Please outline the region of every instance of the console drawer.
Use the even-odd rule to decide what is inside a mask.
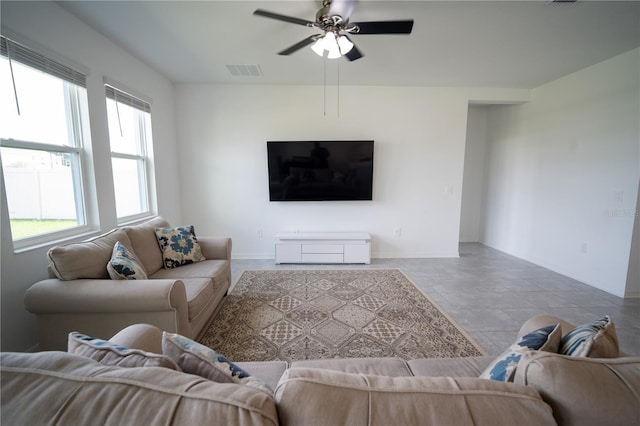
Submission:
[[[342,254],[344,251],[344,245],[340,244],[302,244],[302,254],[309,253],[316,253],[320,254],[327,253],[338,253]]]
[[[277,263],[296,263],[301,261],[301,244],[276,244],[275,248]]]
[[[337,254],[329,253],[310,253],[304,254],[303,252],[302,257],[302,263],[344,263],[344,258],[342,253],[335,253]]]

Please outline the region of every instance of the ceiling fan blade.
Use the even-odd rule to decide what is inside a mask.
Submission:
[[[314,24],[314,22],[294,17],[279,14],[271,12],[261,9],[256,9],[253,14],[259,16],[278,20],[296,24],[307,26]]]
[[[357,0],[332,0],[330,6],[329,11],[329,15],[332,16],[337,15],[342,17],[345,22],[351,15],[355,7]]]
[[[354,43],[354,45],[351,50],[344,55],[349,61],[354,61],[363,57],[364,56],[358,49]]]
[[[319,35],[313,35],[309,37],[308,37],[280,52],[278,52],[278,55],[290,55],[290,54],[311,44],[315,41],[318,36]]]
[[[349,27],[356,26],[360,28],[359,32],[352,34],[410,34],[413,26],[413,20],[399,20],[397,21],[376,21],[352,23]]]

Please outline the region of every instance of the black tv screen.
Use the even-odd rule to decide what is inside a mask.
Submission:
[[[373,166],[374,141],[268,141],[267,145],[270,201],[331,201],[354,200],[372,200]]]

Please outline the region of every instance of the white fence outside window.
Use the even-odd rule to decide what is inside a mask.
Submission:
[[[14,219],[76,219],[76,213],[73,189],[68,183],[71,179],[71,168],[26,170],[7,168],[4,172],[5,186],[8,198],[12,200],[10,206],[10,217]]]

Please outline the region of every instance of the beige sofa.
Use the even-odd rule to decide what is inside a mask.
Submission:
[[[95,337],[108,338],[126,326],[136,323],[147,323],[192,338],[202,332],[230,286],[231,239],[221,237],[197,237],[197,241],[206,260],[169,269],[164,268],[163,257],[154,228],[167,228],[170,224],[160,216],[139,225],[117,228],[90,240],[51,248],[48,253],[50,278],[39,282],[30,287],[26,293],[24,301],[27,310],[36,315],[40,350],[65,350],[69,331],[80,330]],[[116,242],[120,242],[134,254],[146,272],[148,279],[138,280],[111,280],[107,268]]]
[[[275,391],[273,397],[264,392],[242,384],[214,382],[195,375],[160,367],[139,367],[131,368],[106,366],[83,356],[62,352],[44,352],[32,354],[2,353],[2,420],[8,424],[41,424],[196,425],[215,424],[254,425],[467,425],[552,425],[623,425],[640,424],[640,357],[630,357],[603,359],[570,357],[542,351],[526,352],[517,365],[515,383],[506,383],[477,378],[494,358],[420,359],[406,362],[398,359],[343,359],[300,361],[288,366],[283,362],[236,363],[242,368],[271,385]],[[155,327],[138,324],[125,329],[112,337],[111,342],[156,354],[162,351],[162,332]],[[550,317],[541,317],[537,322],[556,321]]]

